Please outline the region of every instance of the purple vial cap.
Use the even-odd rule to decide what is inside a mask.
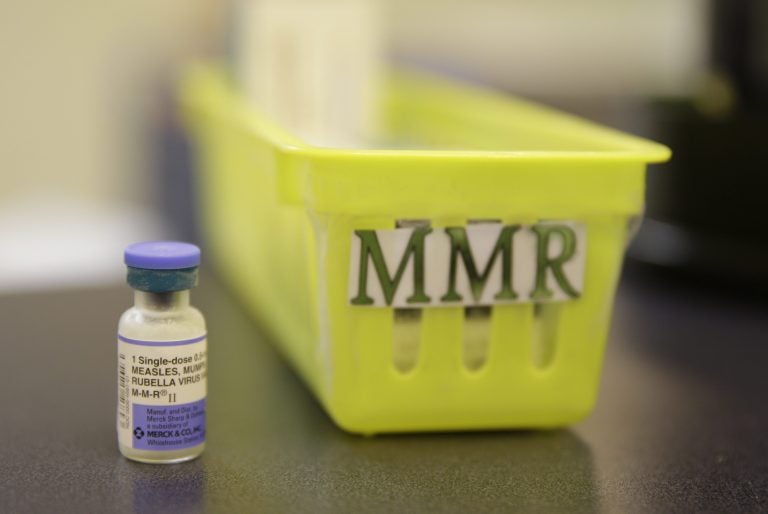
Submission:
[[[197,267],[200,263],[200,249],[195,245],[189,243],[173,241],[152,241],[132,244],[125,249],[124,256],[124,262],[128,267],[152,270],[176,270]]]

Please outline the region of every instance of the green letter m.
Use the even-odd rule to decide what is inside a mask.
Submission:
[[[355,230],[355,234],[360,240],[360,260],[358,278],[358,294],[350,301],[354,305],[373,305],[375,300],[367,295],[368,264],[369,257],[373,264],[387,305],[391,305],[411,256],[414,258],[413,275],[413,294],[406,299],[406,303],[428,303],[432,299],[424,293],[424,261],[425,257],[424,244],[425,237],[433,230],[428,227],[419,227],[414,229],[407,244],[406,250],[400,261],[394,277],[390,277],[375,230]]]
[[[469,243],[465,227],[449,227],[445,229],[451,240],[451,248],[448,290],[441,300],[445,302],[457,302],[462,301],[462,297],[456,290],[458,261],[460,255],[467,273],[474,301],[479,301],[499,252],[502,254],[502,283],[500,291],[494,296],[495,300],[515,300],[517,296],[512,287],[512,239],[515,232],[519,229],[519,225],[508,225],[503,227],[499,235],[495,246],[482,272],[478,271]]]

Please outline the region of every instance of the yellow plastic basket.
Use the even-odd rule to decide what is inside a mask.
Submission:
[[[595,402],[614,293],[626,243],[643,210],[645,164],[669,159],[669,149],[522,101],[434,79],[398,74],[387,87],[384,104],[387,138],[409,142],[409,149],[328,149],[307,145],[257,114],[236,93],[220,71],[202,67],[191,71],[184,83],[181,102],[198,146],[205,238],[219,270],[248,306],[274,333],[282,351],[295,366],[339,426],[358,433],[442,430],[551,427],[571,424],[589,413]],[[587,240],[581,296],[569,302],[496,304],[489,308],[439,307],[414,310],[352,305],[349,298],[350,249],[356,229],[393,229],[400,220],[426,220],[431,227],[462,226],[475,219],[529,224],[544,220],[570,220],[584,224]]]

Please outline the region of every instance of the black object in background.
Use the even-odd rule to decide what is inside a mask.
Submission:
[[[652,170],[648,178],[648,216],[630,251],[632,257],[651,263],[705,275],[712,279],[749,283],[768,283],[768,143],[768,3],[763,0],[719,0],[712,3],[712,38],[711,73],[696,96],[690,99],[657,101],[652,108],[656,138],[673,148],[673,159],[669,164]]]

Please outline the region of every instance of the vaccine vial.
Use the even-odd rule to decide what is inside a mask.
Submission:
[[[125,249],[124,257],[127,268],[127,282],[134,290],[134,305],[120,317],[117,341],[117,368],[118,390],[117,429],[120,452],[128,459],[147,463],[175,463],[194,459],[204,450],[206,427],[207,359],[206,325],[202,314],[190,304],[190,289],[197,285],[201,251],[193,244],[170,241],[135,243]]]

